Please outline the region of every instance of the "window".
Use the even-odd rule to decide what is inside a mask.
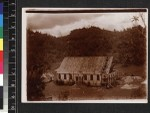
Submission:
[[[72,75],[70,73],[69,75],[69,79],[71,80],[72,79]]]
[[[93,75],[90,75],[90,79],[93,80]]]
[[[78,77],[76,77],[76,81],[78,81]]]
[[[87,76],[88,75],[84,74],[84,80],[87,80]]]
[[[59,79],[61,79],[61,74],[59,74]]]
[[[66,79],[66,74],[64,74],[64,79]]]
[[[100,78],[98,74],[97,76],[97,80],[100,80]]]

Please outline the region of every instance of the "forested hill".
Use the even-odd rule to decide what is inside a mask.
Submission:
[[[34,67],[36,65],[44,66],[44,69],[50,69],[54,63],[56,63],[61,62],[64,57],[67,56],[95,56],[112,55],[114,56],[116,63],[120,63],[124,65],[140,65],[144,64],[145,60],[146,45],[145,30],[144,28],[140,26],[136,26],[131,28],[125,29],[122,31],[110,31],[102,29],[95,27],[85,28],[73,30],[69,35],[57,38],[46,34],[42,34],[39,32],[34,32],[30,30],[27,30],[27,56],[28,68]]]

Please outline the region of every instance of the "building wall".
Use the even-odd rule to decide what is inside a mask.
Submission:
[[[101,84],[102,79],[101,81],[102,78],[100,74],[99,76],[99,80],[97,80],[97,74],[93,74],[93,76],[92,74],[93,78],[91,81],[91,74],[83,74],[85,75],[81,74],[70,74],[72,75],[72,79],[71,80],[69,76],[71,75],[67,74],[62,74],[62,73],[59,75],[58,73],[57,79],[60,80],[64,81],[65,83],[73,81],[77,83],[79,82],[84,83],[88,85],[95,86],[100,86]],[[87,78],[85,81],[85,77],[83,76],[87,76]],[[60,78],[58,77],[60,76]]]
[[[74,81],[73,75],[71,79],[70,76],[70,75],[66,73],[67,74],[61,73],[57,75],[57,80],[61,80],[65,82],[63,83],[66,83]]]
[[[105,74],[102,75],[98,74],[71,74],[65,73],[67,74],[61,73],[57,75],[57,80],[61,80],[65,82],[64,83],[72,82],[74,81],[76,83],[81,82],[79,83],[83,83],[87,85],[94,86],[101,86],[103,83],[104,85],[104,77],[108,78],[107,79],[105,82],[106,83],[110,83],[110,84],[115,82],[115,75],[114,73],[110,74],[112,73],[108,74],[103,75]],[[72,76],[71,78],[73,79],[70,79],[70,74]],[[99,81],[97,77],[97,76],[99,76]],[[91,75],[93,76],[91,80]],[[78,80],[76,79],[77,77],[78,79]],[[84,77],[87,76],[86,78]],[[60,75],[60,79],[59,77]]]
[[[101,86],[101,75],[98,74],[93,74],[92,77],[93,75],[92,79],[93,78],[92,80],[91,78],[91,74],[86,74],[88,75],[84,75],[88,77],[87,78],[86,80],[85,77],[83,78],[83,82],[88,85],[95,86]],[[97,79],[97,75],[99,76],[99,80]]]

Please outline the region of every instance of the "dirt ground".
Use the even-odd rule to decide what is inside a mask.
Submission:
[[[45,95],[45,99],[46,97],[48,101],[50,96],[53,101],[62,100],[95,100],[112,99],[133,99],[135,94],[137,91],[137,89],[121,89],[121,86],[114,87],[110,89],[107,89],[103,87],[90,87],[82,85],[78,86],[80,85],[66,86],[68,85],[59,86],[52,82],[48,83],[47,84],[45,90],[43,92]],[[137,98],[136,96],[135,98]]]

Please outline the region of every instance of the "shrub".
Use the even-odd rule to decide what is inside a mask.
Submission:
[[[74,85],[76,83],[73,81],[69,81],[68,84],[70,86]]]
[[[56,83],[58,85],[64,85],[64,81],[60,80],[56,80],[55,84]]]
[[[87,82],[87,86],[90,86],[90,82]]]

